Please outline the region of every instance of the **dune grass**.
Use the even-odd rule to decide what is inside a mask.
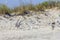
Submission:
[[[0,14],[5,14],[7,12],[11,13],[15,12],[19,12],[19,14],[25,13],[23,12],[28,10],[31,11],[36,11],[48,9],[56,7],[59,7],[60,9],[60,2],[58,1],[59,2],[51,1],[46,1],[41,3],[40,3],[36,5],[31,4],[23,5],[21,7],[21,5],[12,9],[8,8],[6,5],[2,4],[0,4]]]
[[[4,4],[0,4],[0,14],[5,14],[5,12],[7,12],[11,13],[13,11],[5,5]]]

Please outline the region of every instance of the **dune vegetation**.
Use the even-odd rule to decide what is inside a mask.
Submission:
[[[12,9],[8,8],[8,6],[4,4],[0,4],[0,15],[3,14],[5,14],[7,11],[8,13],[19,12],[21,14],[25,11],[29,10],[30,11],[38,11],[48,9],[55,7],[59,7],[60,9],[60,1],[55,2],[57,1],[44,1],[44,2],[34,5],[31,3],[26,5],[22,5],[21,7],[21,5]]]

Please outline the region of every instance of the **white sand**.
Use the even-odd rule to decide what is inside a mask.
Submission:
[[[48,11],[47,9],[46,15],[44,14],[34,14],[39,12],[34,12],[29,16],[18,16],[12,17],[8,19],[9,18],[5,18],[2,16],[0,16],[0,40],[60,40],[60,10],[54,9],[49,9]],[[55,23],[53,26],[54,26],[54,30],[52,30],[52,24],[54,21]]]

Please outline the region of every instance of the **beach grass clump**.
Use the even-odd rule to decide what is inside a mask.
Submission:
[[[0,14],[5,14],[7,12],[11,13],[13,11],[5,5],[4,4],[0,4]]]
[[[55,2],[57,1],[45,1],[41,3],[35,5],[31,3],[29,4],[22,5],[22,4],[19,6],[12,9],[8,8],[6,5],[2,4],[0,4],[0,14],[5,14],[6,12],[11,13],[16,12],[20,12],[15,14],[24,14],[25,11],[44,11],[46,9],[54,8],[55,7],[59,7],[60,9],[60,1]]]

